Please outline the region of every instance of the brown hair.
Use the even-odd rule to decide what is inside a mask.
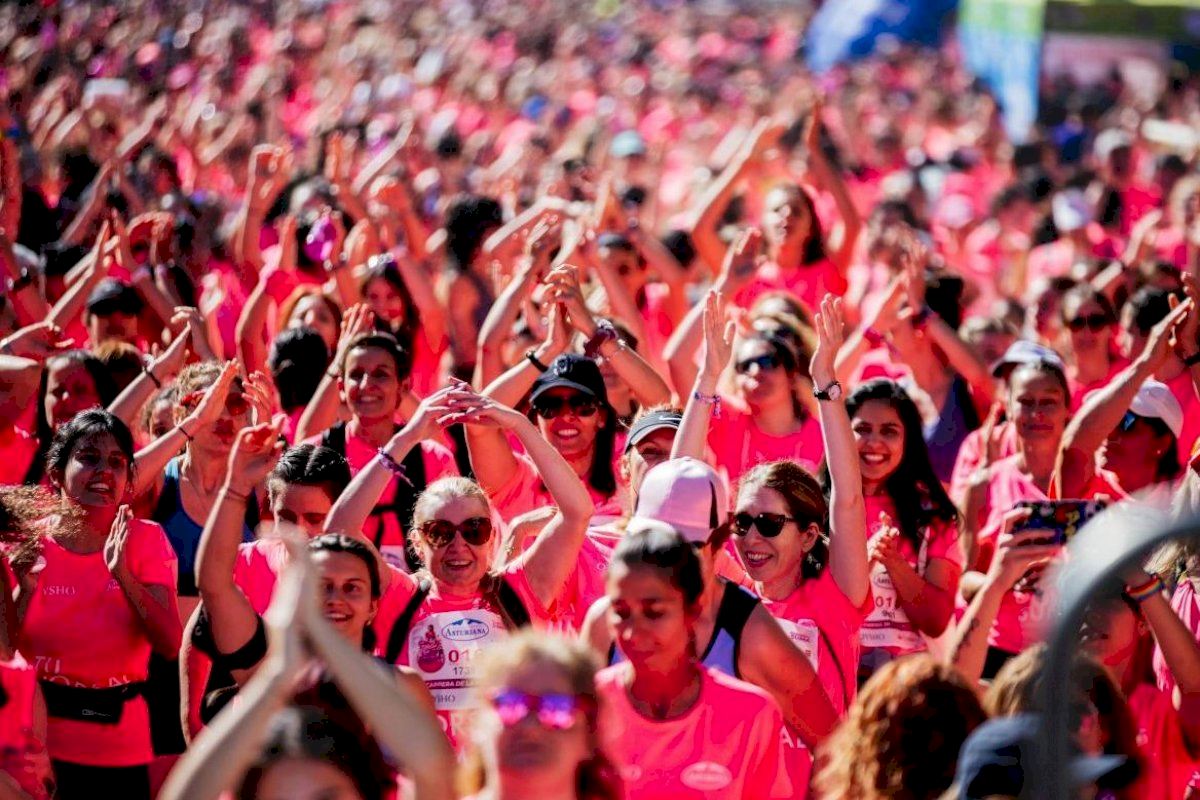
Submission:
[[[1115,678],[1100,662],[1083,653],[1076,653],[1072,661],[1070,680],[1075,696],[1069,700],[1076,714],[1085,701],[1090,702],[1098,713],[1102,730],[1106,733],[1105,752],[1124,756],[1140,764],[1139,749],[1135,736],[1136,727],[1128,704]],[[1038,713],[1044,710],[1041,705],[1042,677],[1047,650],[1046,644],[1038,644],[1013,657],[999,671],[984,697],[985,708],[991,716],[1008,716],[1024,713]],[[1122,792],[1121,797],[1130,797]]]
[[[970,733],[987,718],[974,691],[955,669],[923,654],[899,659],[883,666],[865,685],[849,709],[847,717],[822,747],[814,783],[821,796],[833,800],[877,800],[890,799],[925,800],[939,797],[953,782],[960,747]]]
[[[581,800],[617,800],[623,797],[623,787],[617,770],[604,754],[597,737],[597,699],[594,680],[598,666],[593,652],[577,640],[531,630],[524,630],[483,651],[476,662],[475,692],[481,703],[489,690],[502,686],[507,677],[526,665],[533,663],[547,665],[561,672],[571,687],[571,692],[587,699],[586,722],[593,755],[579,764],[577,776],[577,797]],[[474,749],[460,771],[460,789],[464,796],[474,794],[484,787],[482,755]]]
[[[828,561],[828,504],[820,483],[814,475],[794,461],[786,459],[757,465],[743,476],[739,484],[739,492],[750,486],[768,488],[780,494],[788,508],[789,515],[797,521],[797,526],[802,530],[811,524],[816,523],[822,532],[802,563],[802,576],[806,579],[818,577]]]
[[[330,312],[334,319],[340,321],[343,313],[339,303],[317,287],[311,286],[301,286],[296,289],[284,300],[279,309],[276,326],[278,333],[287,328],[292,315],[301,301],[308,297],[315,297],[322,301]]]

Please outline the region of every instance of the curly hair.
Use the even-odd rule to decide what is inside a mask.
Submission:
[[[974,691],[954,668],[925,655],[900,658],[885,665],[867,682],[851,706],[845,720],[821,748],[814,784],[821,796],[830,800],[929,800],[939,797],[953,782],[960,747],[969,734],[987,719]]]

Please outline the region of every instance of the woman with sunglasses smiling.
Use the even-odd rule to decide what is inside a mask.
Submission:
[[[440,426],[462,423],[470,429],[481,426],[512,433],[528,453],[537,474],[543,477],[556,513],[527,551],[498,570],[495,566],[500,540],[498,517],[480,485],[465,478],[443,478],[426,488],[416,502],[409,537],[424,566],[416,575],[393,573],[392,580],[399,583],[397,596],[408,598],[393,604],[394,620],[381,648],[389,661],[416,668],[433,693],[438,713],[452,742],[458,742],[463,719],[470,709],[471,664],[478,653],[519,626],[546,622],[575,565],[594,507],[582,482],[564,459],[523,415],[471,390],[466,384],[455,383],[424,400],[411,420],[355,478],[329,515],[326,530],[358,531],[391,475],[388,463],[401,460],[419,442],[436,434]]]
[[[487,649],[475,664],[477,712],[471,724],[471,752],[462,772],[462,784],[473,800],[518,800],[532,797],[568,800],[620,800],[625,796],[617,770],[604,753],[599,741],[598,706],[595,684],[596,664],[590,651],[577,641],[525,630]]]
[[[703,614],[705,583],[698,549],[675,528],[656,520],[641,518],[631,521],[630,530],[618,546],[608,572],[605,620],[611,639],[619,644],[625,660],[598,673],[596,683],[600,701],[600,731],[606,750],[620,768],[629,798],[683,797],[730,798],[790,798],[804,795],[782,758],[784,721],[779,706],[769,693],[702,663],[695,627]]]
[[[1153,494],[1141,498],[1165,509],[1169,507],[1174,491],[1173,483],[1180,471],[1178,438],[1183,429],[1184,414],[1169,387],[1151,378],[1172,352],[1173,335],[1195,310],[1190,299],[1178,306],[1154,327],[1145,346],[1134,362],[1105,387],[1089,396],[1064,432],[1055,476],[1058,497],[1087,498],[1104,495],[1115,501],[1149,488]]]
[[[1117,318],[1109,299],[1089,285],[1078,285],[1063,296],[1060,313],[1063,325],[1061,348],[1067,367],[1067,375],[1071,391],[1071,409],[1077,409],[1088,393],[1111,384],[1117,374],[1128,364],[1115,353],[1113,337],[1117,329]]]
[[[57,431],[48,456],[47,468],[63,509],[45,520],[41,538],[14,557],[19,625],[16,648],[37,668],[49,715],[47,746],[57,775],[58,796],[67,800],[94,796],[150,798],[149,764],[154,756],[146,697],[150,652],[172,659],[178,652],[182,628],[176,604],[175,557],[160,525],[135,518],[123,502],[133,478],[133,438],[126,425],[107,411],[92,409],[81,413]]]

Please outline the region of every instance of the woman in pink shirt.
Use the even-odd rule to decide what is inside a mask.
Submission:
[[[825,159],[820,136],[820,104],[812,108],[805,136],[809,157],[810,174],[818,187],[832,193],[841,219],[841,229],[836,250],[823,232],[809,188],[792,182],[775,180],[763,200],[762,229],[767,241],[767,259],[761,263],[750,263],[730,274],[733,281],[722,287],[739,306],[747,307],[763,292],[785,289],[814,309],[827,292],[840,296],[846,289],[845,275],[856,246],[862,222],[838,170]],[[722,270],[728,248],[719,236],[718,227],[737,186],[747,177],[773,178],[762,173],[774,158],[787,153],[780,143],[784,127],[763,121],[754,128],[737,153],[701,198],[702,208],[693,230],[694,248],[713,270]]]
[[[705,667],[699,662],[693,627],[699,615],[704,582],[695,548],[668,524],[636,519],[615,553],[609,571],[607,625],[628,660],[599,672],[596,682],[600,703],[600,736],[625,781],[627,798],[670,799],[794,798],[795,792],[782,757],[783,716],[777,704],[765,691]]]
[[[17,648],[37,669],[49,716],[47,744],[57,778],[59,798],[105,797],[150,798],[149,764],[154,756],[145,694],[151,650],[174,659],[182,639],[176,597],[175,556],[161,526],[133,518],[127,506],[120,505],[130,487],[134,448],[129,428],[108,412],[90,409],[58,429],[47,459],[47,471],[60,496],[65,513],[49,517],[37,552],[17,559],[19,630]]]
[[[90,408],[106,406],[116,398],[118,390],[111,376],[95,356],[84,350],[73,350],[50,357],[44,364],[36,400],[32,430],[27,431],[33,435],[37,448],[28,462],[23,482],[29,484],[43,483],[45,478],[46,456],[56,431],[80,412]]]
[[[625,796],[618,772],[601,747],[597,730],[599,708],[595,683],[596,665],[591,651],[576,641],[525,630],[487,649],[476,663],[477,677],[475,692],[479,709],[471,726],[472,757],[465,763],[462,782],[475,800],[520,800],[533,797],[561,800],[622,800]]]
[[[414,509],[410,540],[425,567],[414,575],[393,572],[392,579],[404,587],[409,598],[389,611],[388,633],[378,648],[390,662],[415,668],[433,693],[438,715],[452,743],[457,743],[461,726],[470,713],[471,662],[479,652],[517,627],[545,624],[575,565],[594,507],[581,480],[526,417],[470,390],[465,384],[454,384],[425,399],[411,421],[361,470],[328,516],[326,530],[358,530],[400,461],[423,439],[435,434],[441,425],[491,426],[515,434],[545,482],[557,511],[527,551],[500,569],[494,567],[501,537],[499,517],[479,485],[462,477],[441,479],[422,492]]]
[[[375,314],[376,324],[393,334],[412,359],[411,386],[418,396],[426,396],[442,384],[441,359],[448,346],[445,315],[422,265],[399,260],[389,252],[369,258],[359,286],[360,297]]]
[[[1104,295],[1087,285],[1080,285],[1071,290],[1063,297],[1060,311],[1064,334],[1060,351],[1064,357],[1071,396],[1071,409],[1077,409],[1087,394],[1108,384],[1127,363],[1115,353],[1114,335],[1117,331],[1117,317],[1110,302]]]
[[[856,443],[865,503],[874,605],[861,630],[860,683],[883,664],[895,658],[927,650],[927,639],[941,636],[951,618],[964,560],[958,540],[958,512],[934,472],[922,434],[920,413],[911,399],[898,384],[882,378],[859,386],[846,402]]]

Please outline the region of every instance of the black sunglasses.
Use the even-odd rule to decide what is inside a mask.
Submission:
[[[767,371],[775,369],[783,365],[781,360],[776,354],[769,353],[739,361],[735,364],[735,369],[738,374],[745,374],[749,373],[752,367],[757,365],[760,371]]]
[[[599,403],[594,399],[581,394],[577,394],[569,397],[555,396],[544,396],[537,399],[533,404],[533,410],[539,416],[545,419],[552,419],[561,415],[568,409],[578,417],[590,417],[596,414],[599,409]]]
[[[780,514],[765,512],[755,515],[743,512],[734,515],[734,534],[744,537],[749,534],[752,528],[756,527],[761,536],[768,538],[773,538],[779,535],[788,522],[799,522],[794,518]]]
[[[479,546],[488,542],[492,536],[493,530],[491,520],[485,517],[472,517],[457,525],[445,520],[429,520],[420,525],[420,532],[427,542],[434,547],[444,547],[450,544],[458,532],[468,545]]]
[[[1101,331],[1110,325],[1112,321],[1108,315],[1103,313],[1094,313],[1088,315],[1074,318],[1068,321],[1067,325],[1070,330],[1076,332],[1080,332],[1087,329],[1093,332],[1097,332]]]

